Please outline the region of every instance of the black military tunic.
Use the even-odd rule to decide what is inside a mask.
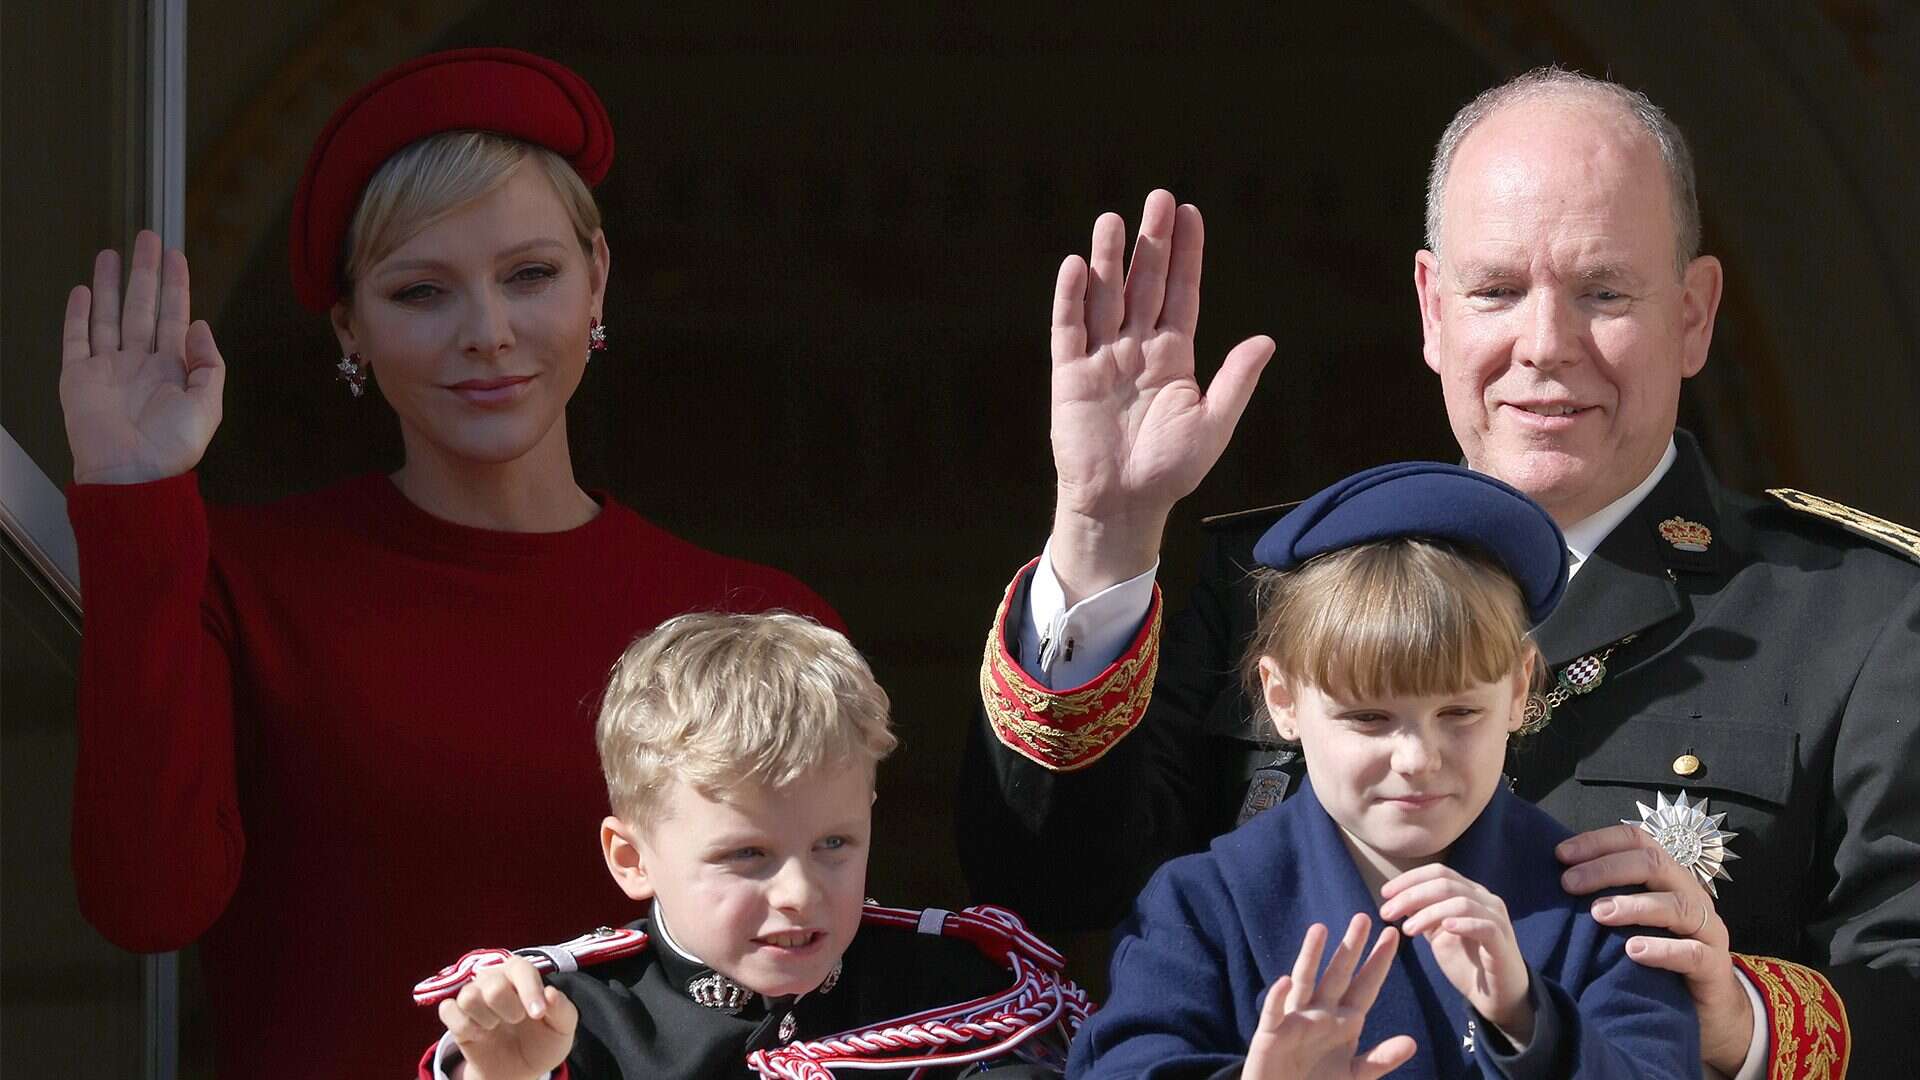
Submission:
[[[1824,971],[1845,1000],[1855,1034],[1855,1075],[1878,1076],[1875,1063],[1909,1059],[1920,1047],[1913,1002],[1920,1001],[1920,565],[1818,518],[1727,490],[1715,481],[1691,437],[1680,432],[1675,466],[1584,564],[1537,638],[1553,671],[1612,649],[1597,686],[1560,704],[1546,730],[1512,744],[1508,769],[1518,791],[1576,830],[1640,819],[1635,804],[1677,794],[1706,798],[1733,837],[1717,904],[1737,951],[1789,959]],[[1246,578],[1253,544],[1284,508],[1220,520],[1191,605],[1168,624],[1152,704],[1142,724],[1095,764],[1075,772],[1049,772],[999,745],[983,717],[972,733],[962,787],[961,850],[978,897],[1017,906],[1046,929],[1103,929],[1118,920],[1153,869],[1171,856],[1199,849],[1250,811],[1295,787],[1305,763],[1267,740],[1264,712],[1240,691],[1236,667],[1255,620]]]
[[[741,991],[744,1002],[735,1009],[699,1004],[696,986],[716,973],[669,947],[645,918],[628,925],[650,937],[647,947],[617,959],[545,977],[578,1008],[579,1023],[563,1075],[568,1080],[694,1080],[752,1077],[747,1058],[755,1051],[837,1035],[944,1006],[1005,993],[1016,980],[1009,968],[963,937],[876,922],[870,914],[848,948],[832,988],[795,997],[770,998]],[[1036,1055],[1061,1065],[1078,1018],[1062,1019],[1023,1045],[1025,1059],[1010,1052],[979,1063],[928,1069],[927,1078],[974,1076],[989,1070],[996,1079],[1035,1080],[1060,1076],[1059,1068],[1029,1060]],[[869,1062],[858,1073],[865,1076],[875,1065]]]

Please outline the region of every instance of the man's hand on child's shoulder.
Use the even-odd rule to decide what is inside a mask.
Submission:
[[[1530,974],[1505,905],[1498,895],[1441,863],[1431,863],[1405,872],[1382,885],[1381,918],[1400,923],[1402,934],[1427,937],[1435,960],[1450,981],[1480,1015],[1495,1026],[1518,1051],[1532,1042],[1535,1016],[1529,993]]]
[[[1328,933],[1323,923],[1310,926],[1290,975],[1281,977],[1270,989],[1241,1075],[1248,1080],[1376,1080],[1410,1059],[1416,1050],[1413,1038],[1403,1035],[1389,1038],[1360,1055],[1356,1049],[1366,1016],[1384,983],[1400,936],[1392,927],[1385,928],[1363,964],[1359,961],[1372,924],[1366,915],[1356,913],[1322,975],[1316,976]]]
[[[579,1014],[565,994],[545,985],[537,969],[524,957],[514,956],[505,962],[479,971],[457,996],[440,1002],[438,1014],[457,1044],[464,1060],[453,1080],[536,1080],[562,1065],[571,1049]]]

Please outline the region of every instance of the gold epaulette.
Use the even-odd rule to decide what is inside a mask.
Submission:
[[[1817,970],[1775,958],[1733,953],[1732,961],[1752,979],[1766,1005],[1771,1052],[1767,1080],[1829,1080],[1846,1076],[1851,1037],[1844,1005],[1831,983]]]
[[[1880,518],[1835,501],[1789,488],[1767,489],[1766,493],[1791,509],[1832,522],[1849,532],[1887,547],[1920,563],[1920,531]]]
[[[1037,559],[1015,576],[1000,604],[988,636],[980,676],[981,700],[994,734],[1004,746],[1048,770],[1063,772],[1076,770],[1096,762],[1138,726],[1145,714],[1156,678],[1160,652],[1162,600],[1157,583],[1143,627],[1127,650],[1096,678],[1081,688],[1055,690],[1041,685],[1019,667],[1008,648],[1006,628],[1008,612],[1023,579],[1037,563]]]

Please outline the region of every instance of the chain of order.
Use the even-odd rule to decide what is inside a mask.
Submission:
[[[1599,652],[1577,660],[1562,668],[1556,680],[1557,685],[1544,696],[1549,707],[1556,708],[1574,696],[1586,693],[1597,688],[1601,680],[1577,686],[1567,681],[1566,672],[1576,664],[1589,660],[1601,665],[1604,674],[1604,666],[1616,650],[1632,642],[1638,635],[1630,634]]]
[[[1604,681],[1606,672],[1605,665],[1618,649],[1635,640],[1638,634],[1630,634],[1601,650],[1579,658],[1562,667],[1556,677],[1556,685],[1545,694],[1529,693],[1518,734],[1525,736],[1536,734],[1550,723],[1555,709],[1573,697],[1593,691]],[[1568,672],[1583,664],[1591,664],[1597,670],[1593,679],[1576,683],[1568,678]]]

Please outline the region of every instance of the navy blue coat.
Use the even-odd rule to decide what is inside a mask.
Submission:
[[[1329,816],[1308,784],[1295,796],[1214,841],[1209,851],[1174,859],[1154,875],[1116,938],[1110,1000],[1083,1028],[1073,1047],[1068,1076],[1237,1076],[1258,1021],[1266,990],[1291,969],[1308,926],[1321,921],[1336,937],[1356,911],[1379,920],[1377,906]],[[1626,935],[1599,925],[1587,913],[1588,900],[1565,894],[1552,850],[1570,831],[1502,788],[1449,852],[1446,865],[1503,897],[1529,970],[1537,1017],[1533,1042],[1517,1056],[1446,980],[1424,939],[1403,943],[1363,1029],[1361,1049],[1397,1034],[1411,1035],[1419,1046],[1414,1059],[1393,1075],[1451,1077],[1698,1078],[1701,1074],[1697,1017],[1684,983],[1677,975],[1639,966],[1625,955]]]

